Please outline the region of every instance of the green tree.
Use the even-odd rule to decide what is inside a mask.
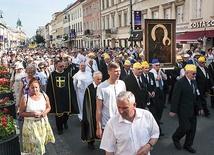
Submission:
[[[45,39],[42,37],[44,36],[38,35],[35,36],[36,42],[37,44],[44,43],[45,43]]]

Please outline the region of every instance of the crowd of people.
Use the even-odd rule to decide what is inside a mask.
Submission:
[[[58,49],[39,47],[41,48],[31,49],[22,48],[4,52],[1,57],[1,65],[8,66],[10,73],[10,89],[14,94],[15,100],[20,121],[24,120],[22,135],[23,137],[23,148],[24,152],[35,154],[45,154],[45,144],[48,142],[55,142],[54,136],[47,116],[49,112],[55,115],[57,131],[60,136],[69,128],[68,120],[70,114],[78,114],[78,117],[82,124],[82,132],[81,137],[82,141],[88,143],[88,149],[95,150],[94,143],[96,139],[101,139],[101,144],[100,148],[105,150],[107,154],[135,154],[139,155],[144,154],[150,154],[150,152],[160,137],[165,135],[160,125],[164,123],[161,120],[164,108],[166,103],[171,104],[170,116],[178,115],[179,126],[176,130],[172,137],[175,147],[180,150],[181,148],[180,139],[186,135],[186,139],[183,148],[195,154],[196,150],[192,148],[194,138],[196,131],[196,116],[204,114],[208,119],[210,114],[206,98],[209,93],[211,97],[211,107],[214,108],[214,49],[209,49],[205,52],[201,50],[199,45],[190,49],[185,51],[176,50],[175,68],[169,70],[162,68],[163,64],[156,58],[151,61],[151,65],[146,61],[143,49],[136,45],[132,48],[123,48],[111,49],[107,47],[98,49],[74,49],[64,48]],[[29,140],[32,136],[34,140]]]

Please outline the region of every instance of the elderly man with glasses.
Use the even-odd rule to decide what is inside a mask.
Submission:
[[[195,83],[196,70],[196,66],[192,64],[187,64],[185,67],[185,76],[176,82],[173,92],[171,105],[171,109],[169,115],[172,117],[176,115],[177,114],[178,116],[179,126],[176,130],[172,136],[172,139],[176,148],[181,151],[182,147],[180,141],[184,136],[186,137],[184,143],[183,148],[192,153],[196,153],[196,150],[192,148],[193,143],[196,131],[196,126],[197,122],[196,115],[201,114],[199,115],[203,114],[203,111],[198,98],[199,94],[199,93],[196,82]]]

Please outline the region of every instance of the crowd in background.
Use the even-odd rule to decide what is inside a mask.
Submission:
[[[29,81],[34,77],[40,82],[41,92],[45,92],[49,94],[51,83],[50,76],[57,77],[57,73],[66,73],[71,79],[71,87],[65,89],[72,90],[70,93],[76,92],[69,96],[75,95],[77,97],[71,102],[76,102],[78,109],[74,112],[67,110],[66,116],[74,113],[79,113],[78,117],[81,121],[83,120],[84,98],[85,92],[88,86],[93,82],[95,77],[94,73],[98,72],[103,76],[97,84],[113,78],[108,67],[112,62],[118,65],[120,68],[118,79],[123,80],[125,85],[125,90],[130,91],[135,95],[137,106],[137,108],[147,109],[151,112],[159,127],[159,136],[165,136],[161,128],[161,118],[166,103],[171,104],[172,96],[174,87],[177,81],[185,75],[185,66],[188,64],[194,64],[197,68],[197,74],[195,79],[200,92],[199,98],[206,117],[210,116],[209,105],[214,109],[214,90],[213,92],[214,84],[214,48],[210,48],[206,51],[202,50],[200,45],[194,46],[187,50],[180,49],[176,49],[175,54],[175,64],[173,69],[165,69],[158,59],[153,59],[150,66],[145,58],[145,51],[136,45],[133,47],[112,49],[108,47],[102,47],[98,49],[77,49],[63,48],[59,49],[40,47],[34,49],[20,48],[6,51],[2,51],[1,60],[1,65],[8,66],[11,75],[10,78],[10,89],[14,94],[18,114],[21,103],[21,98],[30,92],[29,85]],[[56,123],[59,135],[63,134],[63,127],[68,129],[67,120],[58,120],[60,121]],[[65,113],[64,110],[58,113],[57,108],[51,107],[56,115],[56,119]],[[139,92],[135,92],[136,87],[132,87],[135,79],[139,88]],[[207,95],[211,95],[211,103],[206,102]],[[204,75],[204,77],[197,75],[201,70]],[[63,79],[57,79],[60,81],[57,85],[63,84]],[[93,143],[88,145],[90,145],[89,149],[93,149]],[[129,76],[133,74],[135,78],[134,80]],[[115,91],[115,95],[121,93]],[[50,98],[57,94],[52,94],[49,98]],[[137,94],[137,93],[142,91],[141,95]],[[96,91],[100,91],[99,86]],[[53,102],[51,98],[50,102]],[[58,123],[62,121],[62,124]],[[62,127],[59,125],[65,125]],[[63,119],[68,119],[67,117]]]

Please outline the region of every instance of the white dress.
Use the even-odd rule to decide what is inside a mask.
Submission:
[[[49,142],[55,143],[55,139],[50,125],[47,116],[44,117],[39,118],[31,117],[24,117],[24,121],[22,133],[23,147],[24,152],[26,153],[30,153],[33,155],[43,155],[45,152],[45,144],[47,144]],[[41,98],[37,101],[36,101],[32,99],[26,94],[24,96],[27,102],[26,112],[40,112],[38,113],[45,111],[46,107],[46,101],[44,95],[41,95]]]

